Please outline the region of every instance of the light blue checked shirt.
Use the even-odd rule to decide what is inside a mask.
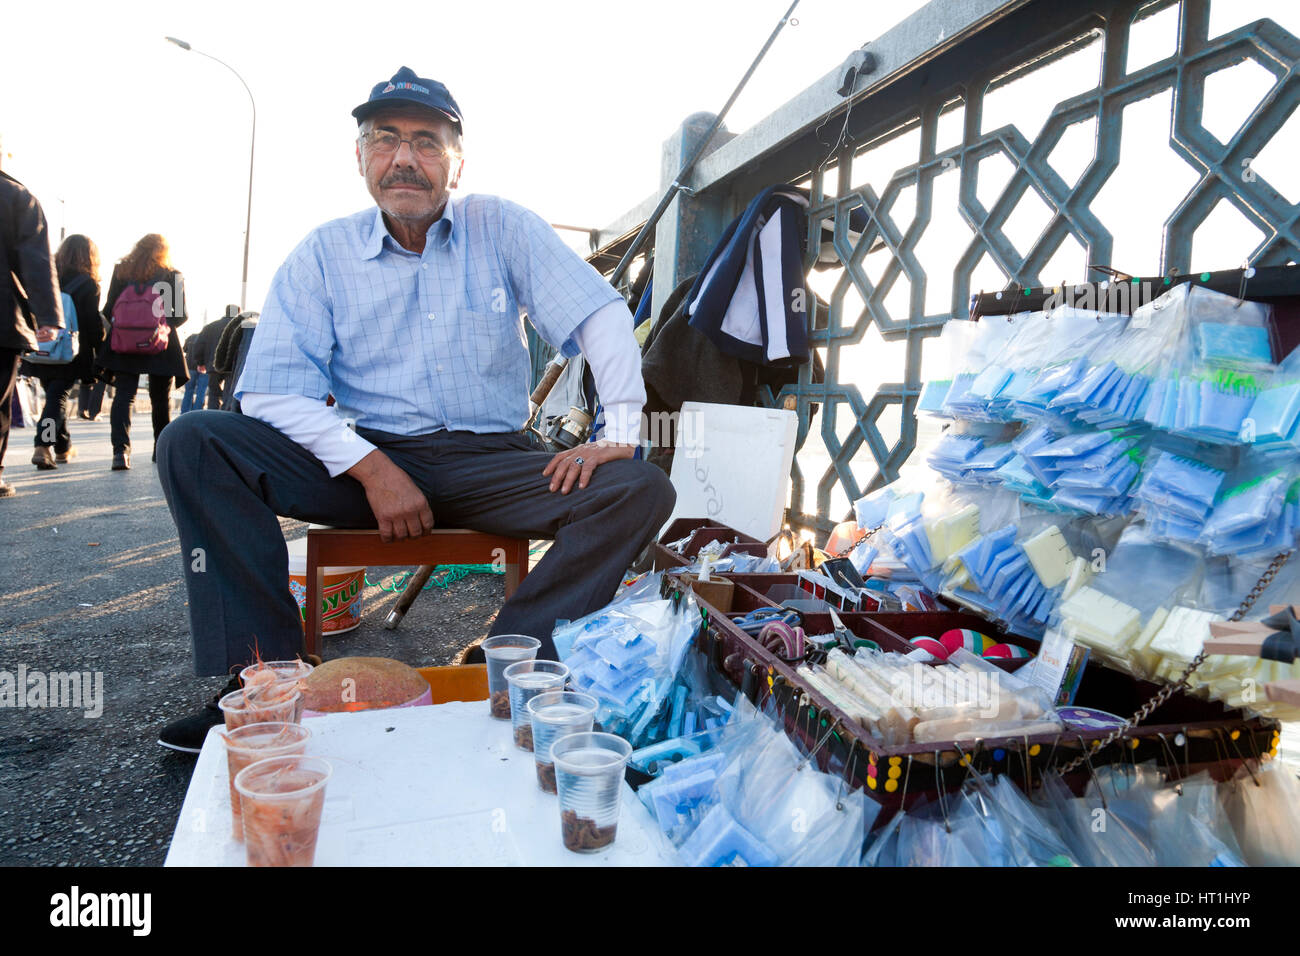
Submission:
[[[566,246],[544,219],[516,204],[491,195],[449,198],[442,217],[431,225],[423,254],[410,253],[391,238],[378,207],[327,223],[313,231],[290,255],[272,281],[236,394],[299,395],[320,401],[332,393],[341,414],[361,426],[404,435],[424,434],[443,429],[485,433],[519,431],[528,416],[530,363],[523,323],[524,312],[543,339],[572,357],[578,353],[573,334],[588,316],[622,297],[593,268]]]

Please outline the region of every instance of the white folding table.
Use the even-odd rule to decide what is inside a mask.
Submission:
[[[313,732],[306,753],[326,758],[335,769],[328,785],[315,862],[317,866],[387,866],[430,865],[652,866],[677,865],[675,853],[635,794],[624,784],[616,842],[606,851],[594,854],[571,853],[562,846],[558,798],[538,789],[533,754],[514,748],[510,722],[490,718],[486,700],[324,716],[303,721]],[[222,741],[215,728],[209,733],[196,764],[165,864],[169,866],[245,866],[245,846],[232,840],[226,757]]]

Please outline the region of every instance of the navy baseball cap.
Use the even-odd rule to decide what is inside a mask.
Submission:
[[[388,80],[380,82],[373,87],[368,100],[354,109],[352,113],[359,124],[372,114],[389,105],[409,103],[432,109],[445,115],[463,135],[462,117],[460,108],[446,87],[441,82],[417,76],[410,68],[404,66]]]

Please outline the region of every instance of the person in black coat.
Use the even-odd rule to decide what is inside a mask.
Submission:
[[[220,409],[225,407],[225,393],[228,382],[229,372],[218,367],[217,352],[219,344],[227,335],[231,326],[237,326],[240,312],[238,305],[231,304],[226,306],[224,317],[206,326],[201,330],[198,351],[202,355],[209,374],[206,408],[211,409]]]
[[[159,234],[148,234],[138,241],[133,250],[117,264],[110,282],[103,313],[110,319],[110,331],[99,353],[99,365],[112,374],[115,391],[110,416],[114,455],[112,470],[124,470],[130,468],[130,409],[139,385],[139,375],[148,374],[154,441],[170,420],[170,395],[172,390],[188,381],[188,371],[180,339],[174,330],[186,321],[182,275],[171,266],[166,240]],[[138,288],[149,286],[161,292],[166,323],[172,329],[165,351],[153,355],[119,353],[112,350],[111,320],[118,298],[132,284]]]
[[[99,256],[95,243],[83,235],[75,234],[66,238],[59,248],[55,261],[60,289],[72,299],[77,319],[77,352],[72,362],[62,365],[24,363],[25,373],[40,380],[45,392],[45,405],[36,429],[35,452],[32,460],[38,469],[49,470],[75,457],[67,422],[70,393],[78,379],[89,382],[93,376],[93,361],[104,340],[103,320],[99,310],[100,289],[98,284]]]
[[[41,342],[53,339],[56,329],[63,324],[61,304],[45,218],[39,203],[21,183],[0,171],[0,337],[0,473],[8,441],[11,417],[11,400],[22,355],[36,349],[39,334]],[[0,480],[0,499],[15,494],[13,486]]]

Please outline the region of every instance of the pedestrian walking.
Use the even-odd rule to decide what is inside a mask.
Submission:
[[[36,350],[38,344],[53,340],[63,323],[62,310],[45,217],[38,201],[20,182],[0,171],[0,295],[0,475],[7,446],[19,367],[23,354]],[[0,499],[16,494],[13,486],[0,479]]]
[[[191,376],[185,387],[180,410],[181,414],[203,408],[209,378],[206,363],[199,350],[200,344],[200,336],[198,332],[186,337],[183,349],[187,364],[191,372]]]
[[[238,322],[240,311],[238,305],[228,304],[225,308],[224,317],[204,327],[199,334],[199,344],[195,350],[202,358],[209,375],[206,408],[215,410],[223,408],[225,404],[225,392],[230,372],[219,366],[216,360],[219,343],[225,338],[230,327]]]
[[[189,377],[180,339],[173,331],[186,321],[182,274],[171,265],[167,241],[159,234],[147,234],[115,267],[105,302],[104,314],[110,318],[110,330],[100,351],[99,364],[112,374],[115,391],[110,413],[113,459],[112,470],[130,469],[131,447],[131,406],[139,386],[140,374],[147,375],[155,442],[170,420],[170,396],[173,388],[185,384]]]
[[[69,360],[54,362],[54,355],[41,362],[33,360],[24,363],[24,372],[41,382],[44,392],[44,407],[36,423],[35,449],[32,461],[39,470],[49,470],[76,457],[67,422],[70,395],[78,379],[84,382],[94,380],[93,361],[104,339],[103,321],[99,309],[99,254],[96,244],[84,235],[74,234],[66,238],[60,246],[55,259],[57,276],[62,294],[67,297],[64,303],[65,328],[74,329]]]

